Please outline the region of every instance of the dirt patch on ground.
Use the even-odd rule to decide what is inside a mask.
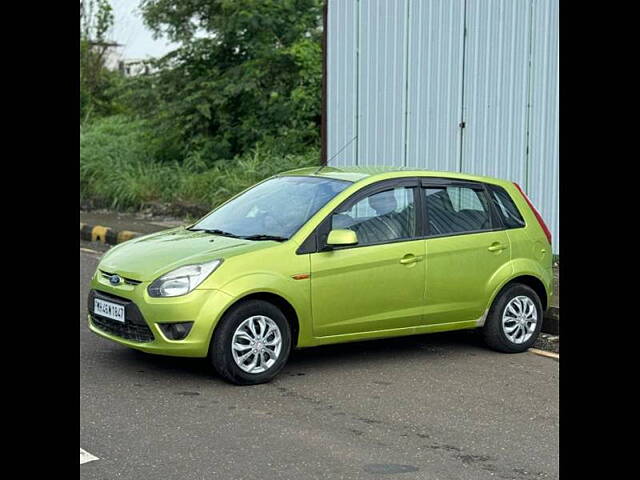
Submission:
[[[533,346],[535,348],[542,350],[553,352],[559,354],[559,335],[553,335],[545,333],[541,333]]]

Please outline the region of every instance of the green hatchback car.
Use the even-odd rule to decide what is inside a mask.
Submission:
[[[278,174],[240,193],[192,225],[151,234],[117,245],[104,255],[92,279],[88,303],[90,329],[102,337],[145,352],[175,356],[208,357],[221,377],[238,384],[259,384],[270,380],[283,368],[292,348],[464,329],[480,328],[489,347],[504,352],[523,352],[536,341],[552,292],[551,233],[518,184],[493,178],[443,172],[322,167],[301,169]]]

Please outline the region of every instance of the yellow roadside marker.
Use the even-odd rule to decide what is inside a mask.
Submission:
[[[138,235],[136,232],[124,230],[117,233],[117,242],[118,244],[124,242],[133,238]]]
[[[111,230],[111,227],[96,226],[92,228],[91,237],[91,241],[98,241],[102,243],[106,243],[106,238],[107,232]]]
[[[529,348],[528,351],[535,354],[542,356],[559,360],[559,354],[538,349],[534,348]]]

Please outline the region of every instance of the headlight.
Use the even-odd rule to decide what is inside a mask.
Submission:
[[[223,262],[219,259],[210,262],[199,264],[184,266],[170,272],[160,277],[150,284],[148,288],[148,292],[151,297],[172,297],[184,295],[190,292],[200,284]]]

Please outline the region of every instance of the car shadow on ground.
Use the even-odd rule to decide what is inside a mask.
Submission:
[[[487,351],[477,331],[464,331],[437,333],[385,339],[355,342],[308,348],[293,351],[283,373],[304,370],[308,372],[322,368],[348,367],[350,363],[354,365],[364,361],[370,363],[383,362],[400,357],[408,359],[427,359],[436,355],[457,355],[462,352],[469,353],[479,349]],[[220,379],[206,358],[189,358],[154,355],[123,347],[113,352],[117,358],[113,358],[121,369],[139,373],[180,374],[181,378],[213,378]]]
[[[289,361],[289,365],[303,365],[310,368],[319,365],[328,363],[342,364],[364,358],[369,362],[383,361],[389,358],[424,356],[445,352],[452,353],[464,350],[479,348],[485,348],[481,338],[476,331],[458,331],[419,335],[337,344],[296,350],[292,353]]]

